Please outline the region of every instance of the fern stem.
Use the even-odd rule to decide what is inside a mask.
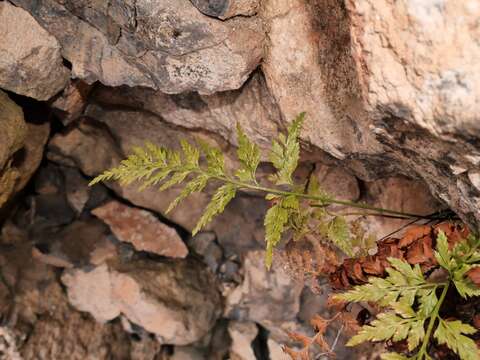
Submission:
[[[422,360],[427,354],[427,348],[433,329],[435,323],[439,315],[439,311],[448,291],[449,286],[451,282],[447,282],[443,289],[440,297],[435,307],[432,312],[429,322],[427,330],[421,347],[417,355],[417,360]]]
[[[372,206],[365,204],[331,198],[326,199],[321,197],[303,193],[286,191],[245,182],[239,181],[229,177],[221,176],[213,176],[213,178],[225,182],[232,183],[240,188],[244,188],[252,190],[284,196],[295,196],[301,198],[322,202],[323,205],[330,205],[334,204],[347,206],[347,207],[373,211],[379,214],[394,215],[401,216],[407,219],[411,218],[428,219],[436,218],[435,217],[416,214],[388,209]],[[320,205],[312,204],[311,206],[315,207]]]

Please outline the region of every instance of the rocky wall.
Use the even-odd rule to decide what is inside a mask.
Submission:
[[[229,166],[235,165],[236,123],[264,150],[300,111],[307,114],[302,135],[302,163],[296,175],[299,180],[315,174],[324,189],[342,199],[364,201],[379,206],[423,214],[449,208],[474,228],[480,223],[480,86],[479,1],[353,0],[107,0],[4,0],[0,2],[0,210],[2,226],[0,248],[0,355],[28,359],[84,359],[282,359],[280,348],[292,330],[309,331],[307,314],[328,313],[324,305],[328,286],[320,286],[322,294],[313,294],[306,285],[280,266],[267,273],[263,266],[263,217],[268,204],[254,193],[242,193],[205,231],[192,238],[189,234],[209,199],[209,193],[192,195],[169,215],[164,211],[180,189],[175,187],[165,193],[110,184],[87,187],[89,179],[119,162],[133,146],[149,141],[176,148],[180,138],[201,139],[223,148]],[[401,220],[372,219],[363,221],[368,230],[380,238],[404,224]],[[340,346],[336,357],[347,359],[354,355]],[[262,163],[259,176],[266,177],[271,169]]]

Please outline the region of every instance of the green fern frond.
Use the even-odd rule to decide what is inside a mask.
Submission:
[[[207,206],[203,214],[195,227],[192,232],[192,235],[195,235],[213,219],[213,217],[223,212],[226,206],[236,195],[237,188],[234,184],[227,183],[220,187],[213,196],[210,202]]]
[[[270,159],[273,165],[277,169],[277,173],[273,177],[273,179],[278,186],[284,184],[289,185],[293,184],[291,177],[298,164],[300,153],[300,145],[298,139],[305,115],[305,113],[301,113],[291,124],[288,128],[288,133],[287,137],[280,135],[277,140],[273,140],[272,147],[270,155]]]
[[[235,172],[236,177],[241,181],[251,181],[256,183],[256,171],[258,166],[260,162],[260,151],[258,146],[250,141],[239,124],[237,124],[237,133],[238,141],[237,156],[242,166]]]

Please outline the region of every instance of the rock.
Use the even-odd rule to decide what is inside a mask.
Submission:
[[[352,175],[340,167],[333,167],[324,165],[320,163],[316,163],[314,173],[322,190],[340,200],[357,201],[360,196],[360,188],[357,179]]]
[[[150,212],[125,205],[117,201],[112,201],[104,205],[93,210],[92,213],[103,221],[108,224],[113,233],[119,240],[131,243],[136,250],[149,252],[168,257],[177,258],[185,258],[188,253],[188,249],[174,228],[169,227],[160,221],[155,215]]]
[[[291,119],[302,110],[307,112],[307,121],[302,136],[305,140],[343,162],[358,176],[367,181],[400,174],[425,181],[434,195],[445,202],[473,226],[477,227],[479,220],[480,193],[465,175],[480,164],[477,112],[479,92],[475,62],[470,61],[480,55],[480,47],[473,39],[478,38],[478,28],[474,26],[479,10],[464,5],[457,7],[450,4],[422,3],[403,1],[393,4],[385,0],[378,4],[368,0],[361,4],[351,1],[344,3],[327,0],[318,0],[306,3],[301,0],[288,1],[266,1],[262,8],[262,15],[266,20],[269,44],[262,66],[269,89],[279,105],[285,119]]]
[[[246,323],[231,321],[229,324],[228,331],[231,338],[232,342],[230,349],[230,359],[235,360],[255,360],[257,359],[251,345],[254,340],[258,334],[258,326],[254,323]]]
[[[81,116],[87,104],[87,99],[93,87],[94,86],[88,84],[81,80],[75,79],[77,80],[72,80],[59,96],[53,101],[51,105],[55,113],[65,126],[66,126]]]
[[[189,247],[193,249],[196,253],[202,256],[203,260],[210,268],[214,272],[216,272],[222,259],[223,255],[223,251],[216,241],[216,235],[212,232],[201,232],[190,238],[187,242]]]
[[[14,192],[16,184],[20,176],[19,170],[11,166],[12,157],[17,151],[21,149],[28,133],[28,129],[23,117],[23,112],[6,94],[0,91],[0,133],[2,137],[0,143],[0,206],[2,206],[10,197]],[[3,2],[0,6],[4,4]]]
[[[381,147],[371,134],[367,121],[360,116],[362,111],[358,92],[358,83],[354,78],[353,62],[348,56],[350,49],[347,40],[349,36],[348,18],[338,2],[325,0],[306,2],[302,0],[284,1],[264,1],[262,8],[262,14],[266,21],[269,42],[262,66],[268,87],[280,108],[284,119],[290,121],[303,111],[307,114],[302,136],[305,140],[338,159],[344,159],[353,154],[375,154],[381,152]]]
[[[0,45],[0,56],[2,60],[0,67],[0,87],[13,92],[40,100],[47,100],[60,91],[67,83],[69,76],[69,70],[63,66],[59,42],[44,30],[28,12],[3,1],[0,5],[0,37],[2,41]]]
[[[27,184],[40,165],[44,154],[44,150],[50,134],[50,122],[46,122],[42,124],[27,123],[28,130],[27,135],[23,149],[21,150],[20,159],[16,161],[16,167],[19,171],[20,175],[15,187],[15,192],[21,191]]]
[[[232,255],[240,255],[252,250],[263,249],[265,244],[264,229],[264,217],[268,207],[268,203],[262,198],[257,198],[239,195],[232,201],[221,216],[216,217],[213,221],[212,226],[217,236],[218,243],[224,248],[225,256],[228,257]]]
[[[36,248],[34,248],[34,257],[43,262],[54,266],[71,268],[93,264],[97,265],[106,261],[117,257],[117,250],[115,245],[109,237],[108,233],[108,229],[103,223],[96,219],[90,218],[91,219],[77,220],[59,230],[41,227],[38,231],[32,230],[36,238]]]
[[[191,0],[194,5],[203,13],[209,16],[217,17],[221,19],[227,19],[238,15],[249,16],[255,15],[260,5],[260,0]]]
[[[267,341],[268,350],[270,358],[270,359],[281,360],[290,360],[289,356],[283,351],[282,346],[275,341],[269,338]]]
[[[442,208],[438,201],[433,197],[425,184],[421,182],[401,177],[395,177],[386,179],[365,183],[366,192],[363,200],[373,206],[395,210],[413,214],[424,215],[432,214]],[[374,234],[377,240],[400,228],[411,221],[378,217],[371,217],[364,220],[369,233]]]
[[[199,340],[208,333],[214,324],[219,314],[220,299],[212,277],[205,272],[197,261],[181,261],[167,263],[158,263],[150,261],[136,261],[109,269],[105,264],[88,271],[80,269],[66,271],[62,277],[63,283],[67,286],[69,300],[78,310],[90,312],[97,320],[105,322],[123,314],[133,323],[143,327],[147,331],[153,333],[161,343],[180,345],[186,345]]]
[[[92,191],[91,187],[88,186],[88,181],[81,174],[77,169],[65,168],[63,171],[65,179],[65,194],[70,207],[74,210],[79,214],[81,214],[90,198]]]
[[[22,354],[25,359],[36,359],[45,360],[62,358],[68,352],[68,358],[77,360],[86,359],[105,359],[113,358],[120,359],[124,358],[137,359],[153,359],[154,354],[159,350],[159,344],[149,344],[147,339],[140,344],[133,343],[117,324],[100,324],[78,312],[72,311],[61,316],[52,317],[48,316],[41,319],[36,323],[31,334],[22,349]],[[152,352],[149,357],[135,357],[135,349],[143,346]]]
[[[285,331],[293,328],[300,306],[300,296],[303,285],[296,282],[280,267],[273,266],[270,272],[266,270],[264,262],[265,251],[252,251],[247,253],[243,265],[244,277],[243,282],[230,293],[228,295],[226,299],[226,304],[225,315],[229,318],[240,321],[253,321],[258,323],[270,330],[272,338],[282,341],[289,339]]]
[[[117,146],[114,139],[105,127],[91,119],[83,118],[75,126],[70,128],[63,133],[57,133],[49,143],[47,157],[54,162],[67,166],[75,167],[79,167],[83,173],[89,176],[95,175],[117,164],[122,155]],[[90,150],[95,149],[94,153]]]
[[[98,80],[104,84],[111,86],[127,85],[155,88],[167,93],[179,93],[187,91],[196,91],[207,93],[239,88],[258,65],[263,54],[264,35],[261,21],[257,18],[237,18],[227,22],[221,22],[203,15],[187,0],[151,2],[147,0],[93,4],[87,1],[65,1],[61,3],[51,0],[35,4],[27,0],[15,0],[14,3],[29,11],[44,28],[57,38],[61,45],[63,56],[72,63],[72,76],[90,83]]]
[[[231,144],[237,145],[236,123],[240,124],[248,136],[265,150],[270,147],[272,138],[278,133],[282,115],[274,99],[268,91],[262,74],[257,71],[252,76],[239,90],[221,92],[210,95],[200,95],[194,92],[171,95],[148,89],[123,87],[119,88],[97,87],[91,97],[92,101],[106,108],[116,108],[120,110],[126,107],[133,109],[142,110],[158,115],[164,121],[177,126],[193,130],[203,129],[219,135]],[[102,109],[97,106],[91,106],[87,111],[88,115],[97,118],[103,118]]]
[[[204,354],[199,350],[193,347],[187,346],[176,346],[174,349],[174,353],[167,359],[170,360],[206,360],[207,358],[205,354]]]

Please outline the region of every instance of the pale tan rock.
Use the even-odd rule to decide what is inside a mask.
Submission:
[[[258,334],[258,328],[255,323],[247,322],[229,321],[228,331],[232,341],[230,349],[230,360],[256,360],[256,357],[251,345],[254,340]]]
[[[5,89],[40,100],[47,100],[60,91],[67,83],[69,76],[69,70],[63,66],[60,50],[60,46],[56,39],[43,29],[28,12],[7,2],[1,2],[0,7],[0,36],[2,40],[0,44],[0,57],[2,61],[0,65],[0,86]]]
[[[108,224],[113,233],[119,240],[131,243],[136,250],[149,252],[168,257],[177,258],[182,258],[186,257],[188,253],[188,249],[174,228],[168,226],[161,222],[155,215],[150,212],[125,205],[117,201],[111,201],[104,205],[93,210],[92,213],[103,221]]]
[[[129,321],[142,327],[147,331],[153,333],[161,343],[180,345],[186,345],[199,340],[209,332],[220,313],[220,299],[211,276],[195,261],[178,261],[174,263],[160,263],[149,261],[135,261],[128,264],[119,265],[110,269],[105,264],[90,270],[75,269],[64,272],[62,280],[67,287],[69,300],[77,309],[88,312],[99,321],[105,322],[123,314]]]
[[[378,143],[372,137],[367,124],[360,115],[362,110],[353,68],[353,61],[348,57],[349,45],[345,40],[349,34],[348,23],[338,4],[321,1],[306,2],[302,0],[268,0],[263,3],[262,14],[266,21],[269,41],[262,67],[268,87],[280,107],[284,119],[289,122],[303,112],[307,113],[302,138],[338,159],[344,159],[350,154],[358,152],[372,154],[381,151]]]

